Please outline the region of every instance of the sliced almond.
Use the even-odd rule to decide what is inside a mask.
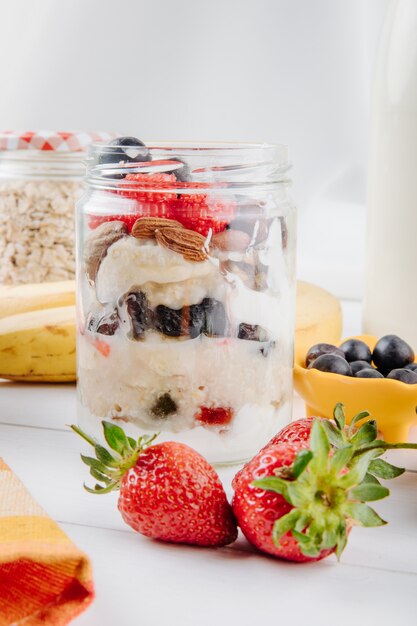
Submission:
[[[183,228],[182,224],[178,221],[165,218],[153,217],[141,217],[134,224],[131,233],[135,238],[143,239],[154,238],[156,229],[171,228]]]
[[[167,248],[182,255],[184,259],[196,262],[201,262],[207,259],[206,242],[205,238],[200,234],[192,230],[176,228],[165,228],[155,231],[155,236],[158,243]]]
[[[250,238],[249,234],[243,231],[230,229],[214,234],[210,242],[211,247],[224,251],[233,252],[242,252],[246,250],[250,243],[251,238]]]

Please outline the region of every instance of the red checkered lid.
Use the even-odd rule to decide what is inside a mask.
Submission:
[[[88,145],[94,142],[106,142],[118,136],[116,133],[103,132],[65,131],[37,130],[39,131],[6,131],[0,132],[0,151],[13,150],[31,150],[48,151],[71,152],[81,152],[85,151]]]

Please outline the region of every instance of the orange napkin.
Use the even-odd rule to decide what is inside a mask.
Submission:
[[[0,626],[38,626],[42,625],[63,626],[85,609],[91,602],[94,596],[91,567],[88,559],[69,539],[32,498],[23,485],[6,464],[0,458]]]

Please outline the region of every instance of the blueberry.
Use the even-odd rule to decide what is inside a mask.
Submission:
[[[156,329],[167,336],[178,337],[182,335],[183,317],[183,309],[172,309],[164,305],[158,305],[156,308],[156,320],[155,325]]]
[[[152,415],[159,418],[165,418],[177,411],[177,405],[169,393],[165,393],[160,396],[157,399],[150,409]]]
[[[339,374],[347,376],[352,376],[352,371],[350,366],[348,362],[343,358],[337,354],[333,353],[327,353],[317,357],[314,361],[309,364],[309,369],[317,369],[324,372]]]
[[[396,335],[387,335],[378,340],[373,352],[373,360],[379,371],[385,375],[392,370],[405,367],[414,362],[414,352],[408,344]]]
[[[308,368],[314,360],[322,355],[327,354],[336,354],[345,360],[345,355],[341,349],[331,344],[325,343],[319,343],[312,346],[308,351],[306,357],[306,365]]]
[[[149,307],[146,296],[143,292],[130,292],[126,299],[126,305],[128,314],[130,318],[132,335],[133,339],[138,339],[142,337],[145,331],[151,328],[153,319],[152,316],[152,312]]]
[[[408,369],[396,368],[389,372],[387,376],[388,379],[392,379],[397,380],[403,382],[407,384],[417,384],[417,373]]]
[[[124,161],[125,163],[150,161],[151,157],[149,151],[143,142],[134,137],[120,137],[111,141],[104,146],[102,151],[99,156],[99,164],[117,164]]]
[[[191,305],[189,308],[189,333],[191,338],[195,338],[199,336],[204,333],[206,322],[206,312],[204,307],[201,303],[199,304]]]
[[[225,309],[222,303],[212,298],[205,298],[200,305],[204,308],[205,314],[205,323],[204,332],[207,336],[214,337],[223,337],[228,335],[228,323]]]
[[[358,371],[354,374],[355,377],[360,378],[384,378],[384,377],[380,372],[373,368],[365,368],[367,369],[362,369]]]
[[[172,171],[177,180],[181,182],[186,182],[190,180],[191,176],[191,170],[189,166],[186,162],[181,159],[174,157],[168,159],[171,161],[178,162],[183,164],[183,166],[179,168]]]
[[[349,362],[356,361],[366,361],[371,363],[372,357],[371,351],[367,344],[360,340],[356,339],[350,339],[343,342],[340,346],[340,348],[343,352],[347,361]]]
[[[408,365],[406,365],[404,369],[405,369],[417,372],[417,363],[412,363]]]
[[[359,360],[355,361],[349,362],[352,370],[353,375],[354,375],[358,372],[365,369],[369,369],[374,370],[373,366],[367,361],[361,360]]]
[[[240,323],[238,331],[238,338],[241,339],[263,342],[268,341],[268,333],[261,326],[257,325],[253,325],[245,323]]]

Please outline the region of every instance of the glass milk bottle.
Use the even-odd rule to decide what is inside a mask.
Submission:
[[[416,256],[417,232],[417,2],[413,0],[398,0],[389,5],[381,40],[374,83],[369,178],[367,260],[367,278],[363,324],[365,332],[379,336],[391,333],[399,335],[417,349],[417,323],[416,319],[417,301]]]

